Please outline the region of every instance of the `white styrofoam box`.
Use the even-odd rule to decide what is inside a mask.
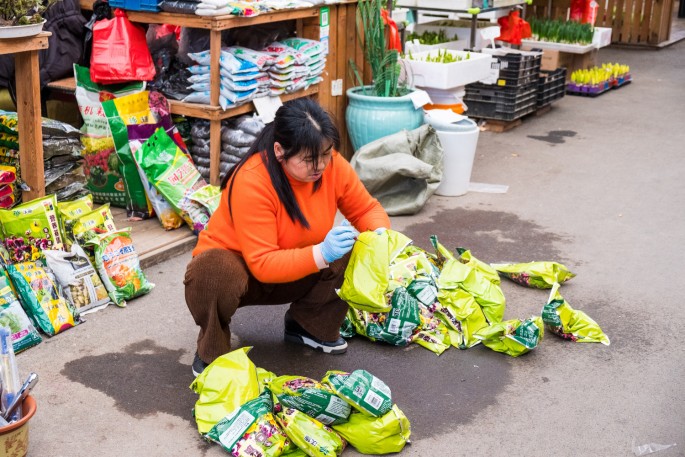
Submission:
[[[420,23],[415,26],[414,31],[415,33],[420,34],[425,31],[438,32],[445,29],[445,33],[450,37],[456,35],[459,40],[466,40],[468,46],[470,39],[471,29],[469,23],[471,21],[459,20],[450,20],[445,19],[441,20],[437,20],[426,23]],[[488,46],[489,43],[484,41],[479,32],[480,28],[486,27],[490,26],[483,23],[479,23],[479,26],[476,30],[476,35],[475,44],[469,47],[477,51]]]
[[[565,52],[575,54],[584,54],[593,50],[596,49],[595,44],[580,45],[574,44],[551,42],[522,39],[522,47],[529,48],[538,48],[544,50],[551,50]]]
[[[396,23],[400,23],[406,21],[407,21],[407,16],[409,12],[409,8],[394,8],[392,11],[392,18]]]
[[[426,11],[420,10],[417,15],[417,24],[424,24],[431,23],[437,21],[451,20],[456,18],[456,14],[452,13],[442,12],[438,12]]]
[[[415,40],[414,42],[410,41],[405,42],[405,46],[404,49],[406,54],[411,52],[412,54],[429,51],[437,49],[463,50],[468,47],[468,40],[463,40],[451,41],[434,45],[422,44]]]
[[[417,4],[417,0],[397,0],[395,6],[398,7],[412,8],[416,8]]]
[[[448,10],[465,10],[471,8],[473,4],[472,0],[416,0],[416,8],[434,8]]]
[[[414,86],[426,87],[440,89],[448,89],[462,86],[489,77],[492,57],[483,53],[449,50],[445,50],[452,55],[464,58],[469,54],[469,58],[458,62],[444,63],[425,62],[420,60],[429,56],[434,57],[443,50],[433,50],[412,55],[413,60],[406,58],[402,59],[406,67],[408,82]]]
[[[597,48],[601,48],[607,46],[611,44],[612,36],[612,28],[604,27],[595,27],[593,37],[593,44]]]

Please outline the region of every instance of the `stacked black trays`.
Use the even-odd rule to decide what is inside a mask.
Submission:
[[[467,115],[473,117],[509,121],[515,120],[537,109],[538,86],[541,60],[541,53],[510,53],[499,56],[493,56],[494,65],[499,65],[500,69],[499,79],[495,85],[476,83],[467,85],[464,100],[468,108]]]
[[[566,68],[562,67],[552,71],[541,71],[539,79],[538,90],[537,107],[543,107],[552,103],[552,101],[562,98],[565,94],[566,90],[566,76],[567,72]]]

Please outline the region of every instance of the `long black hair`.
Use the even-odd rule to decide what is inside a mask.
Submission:
[[[228,194],[229,213],[232,218],[232,208],[231,201],[234,181],[230,180],[254,154],[260,154],[269,174],[271,182],[290,219],[308,229],[309,225],[298,204],[289,181],[281,164],[276,157],[273,143],[278,142],[284,150],[283,160],[287,160],[301,152],[305,152],[307,161],[317,167],[326,142],[332,143],[334,149],[338,150],[340,146],[340,136],[337,128],[326,111],[312,99],[305,97],[286,102],[278,109],[273,122],[268,123],[251,146],[244,158],[228,172],[222,181],[221,188],[223,189],[230,183]],[[322,177],[314,183],[314,192],[320,188]]]

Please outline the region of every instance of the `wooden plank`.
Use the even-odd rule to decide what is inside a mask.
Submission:
[[[608,0],[606,14],[606,18],[603,24],[604,27],[612,27],[612,42],[618,42],[620,33],[619,32],[619,27],[615,20],[615,12],[616,0]]]
[[[670,34],[672,21],[673,5],[673,0],[663,0],[664,5],[663,6],[660,21],[658,42],[661,43],[670,39]]]
[[[210,120],[210,142],[209,146],[210,152],[210,183],[218,186],[220,183],[220,158],[222,141],[221,140],[221,120]]]
[[[650,20],[651,20],[653,0],[644,0],[644,6],[643,17],[640,29],[640,44],[647,44],[649,40]]]
[[[54,89],[65,91],[69,91],[74,92],[76,88],[75,78],[72,76],[65,78],[48,83],[47,87]]]
[[[211,30],[210,33],[210,106],[219,106],[220,92],[220,74],[221,36],[221,31]]]
[[[621,28],[621,41],[624,43],[631,43],[632,39],[631,35],[632,21],[634,18],[633,12],[634,6],[634,0],[624,0],[623,16],[623,20]]]
[[[337,78],[337,63],[338,53],[337,49],[338,21],[338,13],[339,7],[336,5],[329,5],[329,25],[328,48],[328,53],[326,57],[326,65],[322,75],[324,79],[320,84],[318,98],[320,104],[333,118],[335,123],[337,113],[337,97],[332,97],[331,87],[332,81]]]
[[[41,32],[41,33],[32,37],[12,38],[6,38],[0,39],[0,54],[10,54],[26,52],[35,50],[46,49],[48,48],[48,37],[52,36],[51,32]]]
[[[305,8],[283,10],[251,17],[223,16],[216,17],[211,27],[215,30],[224,30],[230,28],[246,27],[250,26],[297,19],[314,18],[318,18],[319,11],[319,7],[309,7]],[[176,25],[183,25],[181,24],[173,24]]]
[[[650,29],[649,34],[648,43],[654,45],[658,44],[660,39],[659,34],[660,20],[664,4],[663,0],[653,0],[652,15],[650,19]]]
[[[15,53],[16,90],[20,162],[23,181],[29,186],[30,190],[23,192],[23,200],[28,201],[45,195],[45,187],[41,119],[40,83],[38,50]]]
[[[208,17],[191,14],[184,14],[161,12],[155,12],[135,11],[127,10],[127,15],[130,21],[135,22],[151,24],[168,24],[193,28],[212,29],[219,18],[224,18],[227,16],[215,17]]]
[[[633,14],[630,26],[630,31],[631,43],[636,44],[640,42],[640,36],[641,20],[643,12],[644,0],[633,0]]]

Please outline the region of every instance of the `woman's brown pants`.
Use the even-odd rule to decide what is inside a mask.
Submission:
[[[339,330],[349,307],[334,291],[341,287],[350,254],[330,264],[330,267],[296,281],[288,283],[271,284],[259,282],[250,272],[242,256],[235,252],[223,249],[210,249],[195,256],[188,265],[184,280],[186,303],[196,323],[200,328],[197,344],[198,353],[203,362],[210,363],[216,358],[230,351],[230,328],[231,318],[239,307],[254,305],[270,305],[290,303],[289,314],[297,323],[313,336],[324,341],[335,341],[339,336]]]

